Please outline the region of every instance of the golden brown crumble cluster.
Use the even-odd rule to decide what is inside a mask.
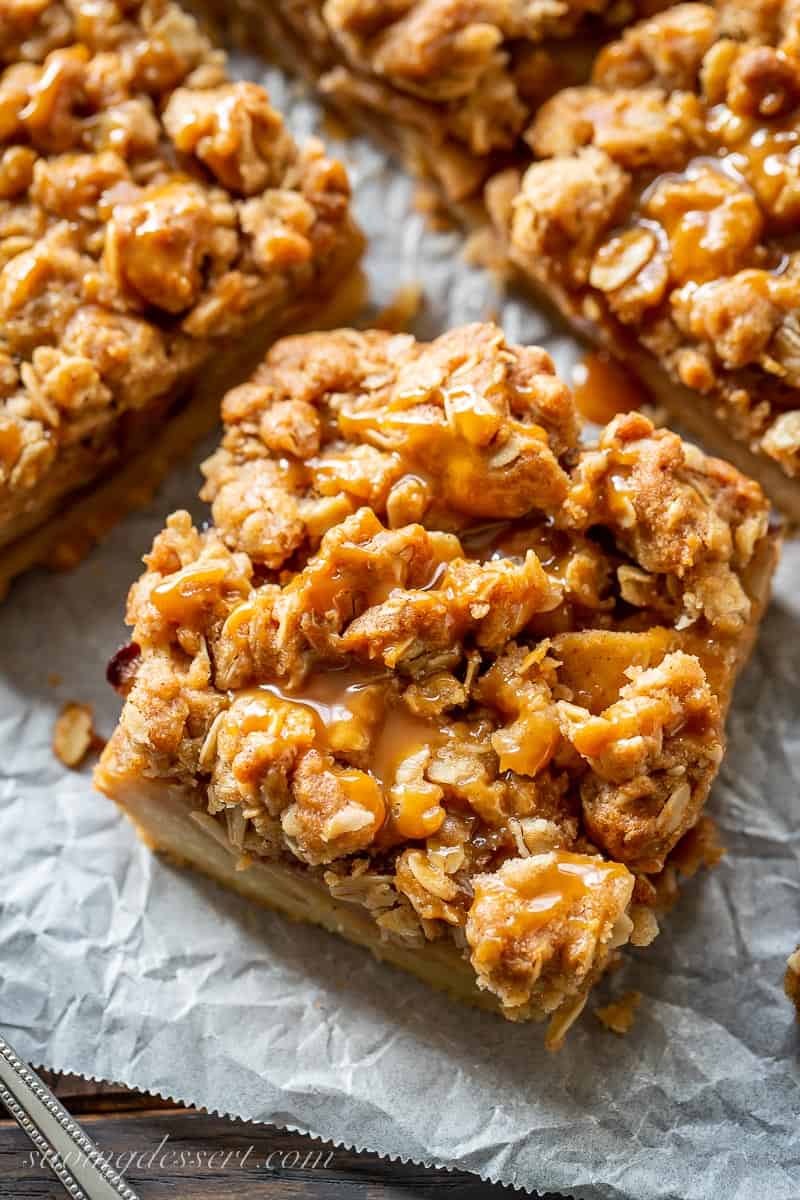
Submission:
[[[281,20],[284,33],[297,44],[298,59],[316,58],[322,89],[344,108],[358,107],[392,125],[391,136],[407,140],[405,149],[442,183],[451,199],[463,199],[472,194],[486,176],[495,158],[512,151],[541,101],[562,85],[583,73],[583,53],[549,45],[553,39],[563,39],[586,26],[612,27],[664,7],[665,0],[506,0],[392,0],[387,4],[368,0],[281,0],[271,18]],[[212,6],[223,10],[219,0],[211,0]]]
[[[250,382],[227,394],[223,445],[204,467],[214,524],[201,532],[183,511],[170,517],[128,599],[133,642],[112,664],[112,680],[128,695],[121,722],[103,758],[97,782],[111,794],[133,779],[165,779],[195,794],[198,820],[222,831],[247,862],[260,856],[305,866],[336,896],[367,906],[384,935],[411,943],[449,937],[470,956],[479,981],[513,1018],[559,1012],[552,1036],[557,1041],[617,943],[649,941],[657,930],[652,912],[669,854],[695,825],[722,753],[721,715],[744,630],[755,619],[747,574],[766,532],[767,508],[759,487],[636,413],[615,419],[592,449],[580,449],[574,402],[542,349],[507,345],[496,326],[476,324],[422,345],[407,335],[346,330],[286,339],[275,346]]]
[[[215,340],[237,336],[314,285],[321,268],[347,234],[348,186],[342,165],[325,158],[318,142],[298,149],[260,86],[229,82],[222,53],[214,49],[192,19],[168,0],[110,0],[100,3],[10,0],[0,21],[0,133],[0,522],[13,537],[15,520],[31,508],[33,488],[60,490],[86,482],[69,477],[70,452],[95,443],[93,458],[102,462],[109,425],[127,411],[140,412],[174,390],[205,361]]]
[[[719,0],[718,4],[684,3],[630,27],[596,57],[590,84],[561,91],[543,105],[524,136],[539,160],[524,174],[518,195],[511,180],[493,182],[496,218],[507,230],[513,258],[525,271],[565,294],[574,310],[613,329],[630,330],[680,382],[708,397],[730,431],[754,450],[772,456],[790,476],[800,471],[800,412],[796,401],[800,378],[800,257],[788,238],[800,216],[800,7],[795,0]]]

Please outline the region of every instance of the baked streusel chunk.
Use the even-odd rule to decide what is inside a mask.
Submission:
[[[318,308],[350,271],[362,246],[348,214],[348,181],[341,164],[326,157],[318,141],[297,146],[261,87],[227,79],[224,59],[190,17],[168,0],[112,0],[108,3],[27,1],[3,5],[0,21],[0,549],[27,533],[64,505],[64,496],[88,484],[147,442],[157,445],[160,425],[201,369],[241,355],[249,338],[263,351],[268,335]],[[6,571],[0,562],[0,582],[15,568],[13,555]]]
[[[128,811],[148,841],[258,899],[333,928],[441,986],[490,1003],[512,1019],[551,1017],[549,1041],[556,1046],[620,943],[646,944],[658,930],[654,910],[674,887],[675,863],[705,857],[702,808],[723,753],[723,714],[764,606],[777,545],[759,486],[636,413],[614,419],[594,446],[582,448],[573,400],[543,349],[507,345],[500,330],[488,323],[455,330],[426,345],[407,335],[346,330],[282,340],[252,377],[225,397],[223,443],[204,468],[213,524],[198,530],[186,512],[174,513],[155,542],[127,604],[133,640],[111,661],[110,679],[126,697],[122,717],[97,769],[96,784]]]

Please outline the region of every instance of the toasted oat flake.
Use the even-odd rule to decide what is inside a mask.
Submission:
[[[70,768],[76,768],[80,766],[92,748],[95,737],[93,722],[93,711],[90,705],[73,702],[68,702],[63,707],[55,723],[52,742],[53,752],[62,764]]]

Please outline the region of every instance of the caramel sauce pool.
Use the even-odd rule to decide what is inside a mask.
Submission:
[[[577,407],[584,418],[599,425],[605,425],[616,415],[641,408],[649,399],[647,392],[622,366],[617,363],[605,351],[591,351],[583,356],[572,372],[572,389]]]
[[[228,721],[234,721],[240,736],[259,731],[280,740],[286,723],[301,710],[313,717],[313,748],[358,765],[338,767],[340,775],[349,774],[349,788],[360,805],[372,812],[390,840],[424,839],[437,831],[447,815],[439,803],[442,790],[425,780],[421,773],[430,751],[444,743],[447,731],[436,722],[416,716],[396,697],[389,674],[362,667],[350,667],[315,671],[301,686],[290,690],[277,683],[266,683],[231,695],[244,703]],[[408,763],[417,754],[422,761]]]
[[[291,690],[274,683],[265,683],[251,693],[255,697],[265,692],[282,702],[306,707],[316,715],[320,749],[335,751],[368,751],[368,770],[387,790],[394,784],[399,763],[426,746],[433,748],[442,743],[443,735],[437,725],[410,712],[402,702],[394,702],[390,692],[390,675],[361,667],[314,671],[299,688]]]

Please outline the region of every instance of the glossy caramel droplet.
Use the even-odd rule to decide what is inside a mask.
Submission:
[[[316,744],[318,749],[339,753],[363,752],[370,747],[375,729],[385,718],[387,677],[372,669],[349,668],[312,673],[301,686],[290,690],[277,683],[263,683],[258,690],[262,695],[268,694],[290,706],[303,708],[313,714],[317,733]]]
[[[514,935],[521,935],[537,932],[554,920],[575,916],[584,901],[590,898],[596,890],[607,886],[611,880],[624,877],[627,873],[623,865],[603,860],[598,856],[589,856],[556,849],[543,858],[543,866],[517,885],[518,907],[513,924]]]
[[[256,605],[252,599],[245,599],[232,610],[225,622],[222,632],[223,638],[231,638],[241,644],[246,644],[250,623],[256,612]]]
[[[151,601],[163,616],[170,620],[179,621],[184,620],[199,608],[212,602],[213,598],[226,576],[227,568],[226,564],[208,563],[201,563],[190,565],[168,576],[154,587],[150,595]]]
[[[599,425],[605,425],[616,415],[641,408],[649,399],[647,392],[638,381],[604,351],[593,351],[586,354],[573,369],[572,376],[573,393],[577,407],[584,418]]]

